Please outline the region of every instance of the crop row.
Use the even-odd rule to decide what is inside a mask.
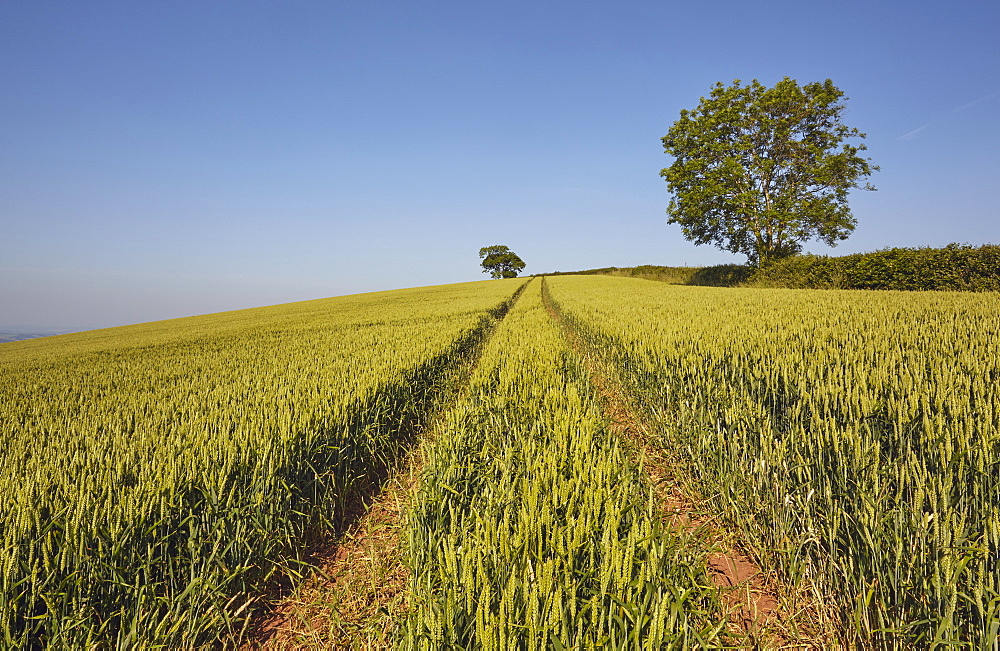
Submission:
[[[0,352],[0,428],[3,450],[0,490],[6,502],[0,517],[0,646],[70,648],[154,646],[177,648],[203,645],[238,630],[254,607],[253,596],[278,574],[294,574],[311,534],[334,529],[352,501],[375,488],[426,411],[447,374],[483,336],[520,282],[500,281],[330,299],[4,345]]]
[[[657,421],[664,449],[675,451],[692,487],[790,582],[815,584],[850,645],[924,647],[946,644],[985,649],[1000,640],[1000,354],[1000,298],[994,294],[757,290],[671,287],[639,280],[598,277],[563,277],[547,279],[555,304]]]
[[[408,563],[411,574],[411,611],[402,631],[402,649],[479,648],[687,648],[718,645],[724,623],[706,577],[703,557],[685,533],[666,526],[648,480],[608,425],[584,368],[544,309],[537,279],[527,289],[489,340],[466,390],[444,417],[429,451],[419,490],[406,522]]]

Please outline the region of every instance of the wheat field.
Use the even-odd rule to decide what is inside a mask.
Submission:
[[[309,546],[337,538],[412,448],[421,448],[423,461],[400,527],[409,605],[395,626],[399,648],[730,648],[780,644],[742,637],[709,574],[705,538],[697,528],[675,526],[635,444],[617,430],[592,373],[602,368],[644,420],[649,445],[671,464],[671,489],[684,494],[784,586],[811,595],[811,616],[832,625],[835,645],[862,648],[997,648],[1000,630],[1000,298],[996,293],[840,291],[682,287],[633,278],[563,276],[480,282],[359,295],[0,344],[0,495],[0,594],[5,648],[188,648],[233,645],[267,606],[269,590],[314,572]]]

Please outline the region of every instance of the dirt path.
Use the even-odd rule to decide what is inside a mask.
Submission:
[[[374,649],[391,647],[393,631],[396,623],[406,613],[408,574],[404,565],[401,546],[402,517],[411,493],[419,477],[421,451],[419,447],[407,457],[400,472],[396,473],[358,521],[328,551],[318,564],[317,570],[292,594],[278,603],[268,618],[262,622],[254,638],[242,648],[248,649]]]
[[[706,572],[720,592],[720,598],[729,615],[729,632],[736,641],[742,640],[747,648],[790,649],[835,648],[829,637],[815,634],[816,627],[809,619],[811,598],[781,584],[775,575],[762,569],[755,560],[742,549],[731,532],[725,531],[720,514],[709,511],[683,489],[683,484],[673,469],[675,465],[662,448],[653,444],[655,437],[613,372],[584,342],[555,306],[543,280],[543,297],[546,308],[566,337],[570,346],[582,359],[597,390],[613,431],[630,444],[637,463],[646,471],[663,506],[664,519],[671,527],[698,533],[706,548]]]

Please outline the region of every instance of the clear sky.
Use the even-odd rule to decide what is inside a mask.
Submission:
[[[831,78],[849,97],[844,123],[868,133],[869,156],[883,169],[871,178],[878,192],[853,192],[851,204],[860,226],[835,252],[848,253],[894,246],[1000,243],[1000,3],[981,1],[716,2],[434,1],[53,2],[0,0],[0,327],[92,328],[367,291],[483,279],[477,255],[479,247],[506,243],[528,263],[526,273],[642,264],[705,265],[744,260],[709,247],[694,247],[666,222],[667,186],[657,174],[670,163],[659,140],[684,108],[694,108],[714,82],[757,79],[769,86],[787,75],[803,83]],[[806,250],[830,251],[812,242]]]

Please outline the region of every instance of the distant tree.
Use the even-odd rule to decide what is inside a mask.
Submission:
[[[839,122],[845,106],[841,101],[844,94],[829,79],[800,86],[787,76],[770,89],[755,80],[745,87],[737,79],[728,87],[718,82],[695,110],[684,110],[662,141],[665,151],[677,160],[660,172],[673,196],[668,209],[668,223],[679,223],[685,237],[699,245],[710,243],[730,252],[746,254],[751,265],[760,266],[801,251],[803,241],[815,238],[832,246],[848,237],[857,224],[846,202],[851,188],[876,189],[860,182],[879,168],[859,154],[866,146],[842,144],[849,137],[865,138],[864,134]]]
[[[485,273],[490,273],[492,279],[507,278],[515,278],[522,269],[526,266],[523,260],[506,246],[499,245],[485,247],[480,249],[479,256],[482,260],[481,265]]]

